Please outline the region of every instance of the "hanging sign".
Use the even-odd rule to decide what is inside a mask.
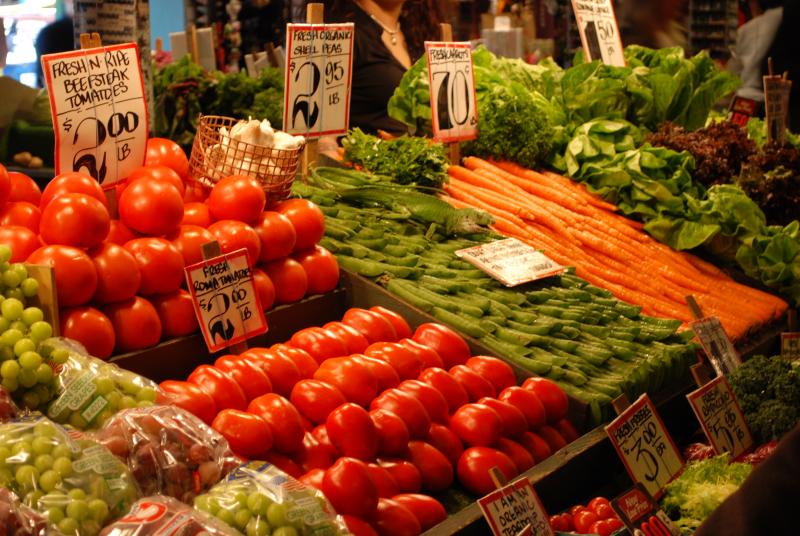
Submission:
[[[549,522],[549,518],[539,498],[528,479],[523,477],[494,491],[478,500],[479,505],[487,522],[495,536],[555,536]]]
[[[471,48],[471,44],[467,42],[425,42],[428,66],[433,135],[435,140],[445,143],[475,139],[478,134],[477,102],[476,98]]]
[[[252,271],[248,263],[247,250],[241,249],[231,253],[205,260],[185,268],[189,292],[192,297],[195,311],[209,351],[213,353],[224,349],[267,331],[267,325],[258,295],[254,285]]]
[[[286,132],[303,135],[310,138],[347,133],[349,123],[350,93],[351,84],[354,32],[354,23],[340,24],[287,24],[287,53],[285,77],[285,94],[283,128]]]
[[[690,324],[713,367],[718,375],[727,375],[738,367],[741,363],[741,359],[733,344],[727,335],[718,317],[711,316],[692,321]]]
[[[631,534],[639,536],[680,536],[680,531],[669,518],[659,505],[641,484],[637,484],[633,488],[612,500],[611,505]]]
[[[138,48],[134,43],[87,49],[42,56],[42,65],[50,100],[55,137],[55,174],[73,171],[86,173],[94,178],[104,187],[111,186],[127,177],[134,169],[144,164],[146,152],[148,118]]]
[[[572,0],[572,5],[584,51],[588,61],[601,60],[604,64],[622,67],[626,65],[623,53],[623,48],[615,15],[612,0]]]
[[[455,255],[472,264],[507,286],[512,287],[525,283],[561,274],[565,271],[564,267],[556,263],[536,249],[515,238],[508,238],[456,251]]]
[[[687,395],[689,402],[701,425],[706,436],[717,454],[728,452],[735,458],[747,451],[753,446],[754,441],[746,422],[743,412],[729,383],[724,376],[719,376]]]

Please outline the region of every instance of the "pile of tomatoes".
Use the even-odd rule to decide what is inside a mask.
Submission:
[[[324,234],[324,217],[318,207],[309,201],[296,199],[279,202],[265,212],[266,196],[258,182],[248,177],[226,177],[210,190],[189,181],[187,158],[177,144],[157,137],[148,141],[146,165],[133,171],[110,195],[90,176],[72,172],[56,176],[42,192],[27,175],[7,172],[0,165],[0,242],[11,246],[15,262],[52,265],[55,269],[56,288],[61,314],[61,335],[80,341],[92,355],[100,358],[151,347],[164,340],[191,334],[199,329],[190,295],[185,289],[184,267],[202,261],[200,246],[216,239],[224,253],[246,248],[263,310],[299,300],[308,294],[325,293],[336,287],[340,273],[334,256],[316,244]],[[118,206],[119,217],[115,218],[110,203]]]
[[[227,438],[234,452],[247,459],[267,460],[303,482],[321,490],[355,534],[418,534],[446,518],[445,508],[429,495],[449,489],[456,479],[469,491],[480,496],[495,488],[488,471],[496,466],[510,479],[540,462],[578,436],[566,416],[569,400],[560,388],[546,379],[528,377],[520,387],[510,366],[496,357],[472,356],[466,342],[452,330],[440,324],[421,324],[414,333],[401,315],[381,307],[348,309],[341,321],[297,331],[288,342],[219,358],[214,365],[199,365],[185,381],[167,381],[160,384],[167,397],[207,422]]]
[[[583,535],[589,535],[610,536],[625,526],[613,509],[608,499],[601,497],[595,497],[585,505],[575,505],[566,512],[550,517],[550,523],[553,530],[565,532],[573,532]]]

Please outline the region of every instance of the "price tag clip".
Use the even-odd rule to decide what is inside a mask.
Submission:
[[[695,320],[690,324],[711,364],[718,375],[727,375],[741,365],[741,358],[724,329],[718,317],[712,316],[704,317],[701,308],[693,296],[689,295],[685,298]]]

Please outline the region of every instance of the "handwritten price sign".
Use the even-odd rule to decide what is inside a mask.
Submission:
[[[561,274],[565,269],[534,248],[514,238],[499,240],[478,246],[455,251],[456,255],[480,269],[509,287]]]
[[[674,442],[667,432],[661,419],[648,396],[644,394],[623,412],[611,423],[604,428],[633,481],[641,483],[653,497],[659,498],[663,487],[682,469],[684,462]]]
[[[470,43],[458,42],[425,42],[428,64],[430,95],[434,139],[441,142],[450,142],[470,140],[477,137],[477,105]]]
[[[754,442],[742,411],[727,379],[723,376],[719,376],[686,396],[698,418],[705,433],[716,453],[729,452],[734,458],[747,451],[753,446]]]
[[[284,130],[293,134],[302,134],[309,137],[344,134],[348,130],[354,29],[353,23],[341,24],[287,24],[287,67],[285,75],[285,97],[283,123]]]
[[[690,324],[713,367],[718,375],[726,375],[733,371],[741,364],[741,360],[730,339],[727,335],[718,317],[707,317],[691,322]]]
[[[479,505],[492,531],[495,536],[555,536],[550,524],[548,516],[538,496],[527,478],[520,479],[500,488],[478,500]]]
[[[631,534],[646,536],[680,536],[680,531],[663,511],[658,504],[641,484],[636,484],[636,486],[611,501],[612,507],[629,530]]]
[[[599,60],[608,65],[621,67],[627,65],[624,58],[622,44],[613,7],[611,0],[571,0],[585,54],[589,61]]]
[[[267,326],[259,298],[254,286],[251,270],[247,261],[247,253],[245,248],[234,252],[200,262],[185,268],[189,290],[193,298],[194,306],[205,340],[210,352],[216,352],[267,331]]]
[[[134,43],[45,55],[41,59],[50,101],[55,135],[55,163],[56,173],[79,171],[90,175],[106,188],[128,176],[130,172],[144,163],[146,151],[148,119],[138,49]]]

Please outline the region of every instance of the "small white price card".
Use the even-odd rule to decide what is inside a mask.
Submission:
[[[509,287],[561,274],[565,271],[564,267],[557,264],[538,250],[515,238],[508,238],[456,251],[455,255],[472,264]]]
[[[428,64],[432,124],[434,139],[445,143],[475,139],[478,133],[477,125],[478,119],[471,46],[469,42],[425,42]]]
[[[765,99],[765,108],[768,140],[777,142],[782,144],[786,142],[786,135],[788,124],[789,98],[792,82],[780,76],[764,76],[763,80]]]
[[[523,477],[479,499],[478,503],[486,520],[495,536],[555,536],[550,524],[548,516],[539,498],[528,479]]]
[[[611,501],[611,506],[632,534],[636,535],[657,536],[680,536],[680,531],[674,524],[642,485],[637,483],[634,487]]]
[[[146,153],[148,119],[138,47],[132,43],[44,55],[41,60],[50,102],[55,138],[55,174],[78,170],[93,177],[105,188],[125,179],[134,169],[143,165]]]
[[[353,23],[339,24],[287,24],[287,53],[285,77],[285,95],[283,125],[285,131],[310,137],[344,134],[348,131],[354,31]]]
[[[781,356],[785,359],[792,361],[800,360],[800,332],[785,332],[781,334]]]
[[[709,359],[714,369],[718,375],[727,375],[741,365],[741,359],[733,344],[727,335],[718,317],[707,317],[691,322],[690,325]]]
[[[247,252],[244,248],[236,251],[206,260],[185,268],[188,286],[193,299],[195,312],[210,352],[216,352],[267,331],[267,325],[258,295],[254,286],[251,269],[248,264]]]
[[[687,395],[689,402],[714,450],[718,454],[728,452],[735,458],[747,451],[753,446],[754,441],[746,422],[745,418],[733,391],[725,376],[718,376],[698,389]]]
[[[663,487],[673,479],[682,469],[684,462],[673,440],[666,430],[664,424],[648,396],[644,394],[605,428],[619,456],[633,481],[641,483],[652,497],[659,498]]]
[[[623,67],[626,65],[623,53],[623,48],[615,15],[612,0],[572,0],[572,5],[584,51],[588,61],[600,60],[607,65]]]

